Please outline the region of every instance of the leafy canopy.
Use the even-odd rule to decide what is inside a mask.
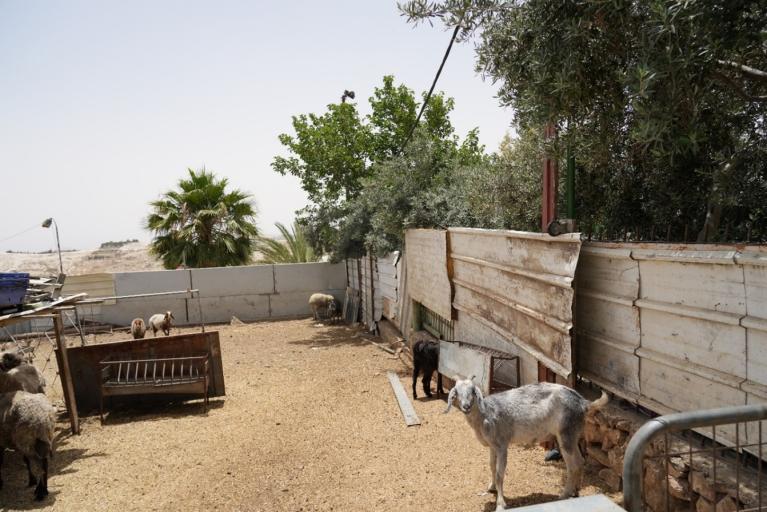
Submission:
[[[578,199],[582,224],[609,231],[642,226],[681,237],[686,228],[699,232],[698,240],[715,240],[727,237],[767,237],[767,127],[764,113],[767,106],[767,7],[764,2],[721,0],[448,0],[442,1],[412,0],[399,6],[411,22],[437,19],[452,27],[461,22],[461,40],[476,39],[477,69],[500,85],[499,98],[502,104],[513,108],[520,131],[553,123],[560,133],[554,151],[571,146],[579,163]]]
[[[218,177],[203,168],[197,171],[188,168],[188,177],[179,180],[177,189],[165,192],[160,199],[151,202],[151,212],[146,221],[145,227],[155,233],[150,246],[151,251],[161,259],[165,268],[173,269],[183,265],[191,268],[242,265],[251,262],[252,245],[258,233],[255,221],[256,212],[250,195],[238,190],[228,190],[228,179]]]

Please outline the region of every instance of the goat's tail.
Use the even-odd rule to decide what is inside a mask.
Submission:
[[[606,392],[602,391],[602,394],[600,398],[590,403],[587,407],[587,414],[592,414],[601,409],[609,402],[609,397]]]

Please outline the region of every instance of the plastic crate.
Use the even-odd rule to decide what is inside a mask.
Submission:
[[[0,273],[0,308],[17,307],[23,304],[26,293],[29,283],[29,273]]]

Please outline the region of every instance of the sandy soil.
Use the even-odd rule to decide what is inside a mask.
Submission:
[[[419,399],[414,405],[423,425],[406,427],[386,376],[387,369],[398,372],[407,391],[409,370],[401,361],[372,345],[357,330],[342,326],[320,326],[307,319],[220,327],[227,396],[213,401],[208,414],[203,414],[199,402],[113,411],[102,427],[96,417],[85,418],[80,436],[69,436],[66,419],[59,424],[56,454],[52,462],[48,499],[41,503],[33,502],[22,461],[17,454],[7,454],[4,470],[5,486],[0,492],[0,507],[7,510],[118,511],[143,510],[352,511],[483,511],[494,510],[494,495],[483,493],[489,477],[486,449],[481,447],[459,411],[444,415],[445,401]],[[554,500],[565,478],[563,463],[543,463],[543,449],[510,447],[505,494],[510,507]],[[603,492],[603,484],[588,470],[581,494]],[[54,400],[61,399],[58,380],[51,392]],[[46,350],[41,347],[37,364],[43,363]]]

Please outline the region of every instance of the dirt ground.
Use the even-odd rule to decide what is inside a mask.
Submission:
[[[96,416],[84,419],[80,436],[70,436],[66,419],[58,424],[56,448],[49,479],[50,496],[43,503],[32,502],[32,490],[25,487],[27,473],[17,453],[6,454],[0,502],[2,510],[123,511],[143,510],[342,511],[494,511],[494,496],[483,492],[489,480],[488,456],[457,409],[444,416],[445,400],[419,398],[413,405],[423,424],[406,428],[385,372],[397,371],[409,395],[409,369],[398,359],[370,344],[358,330],[342,326],[322,326],[307,319],[220,327],[227,397],[213,400],[208,414],[203,414],[199,401],[110,412],[103,427]],[[543,462],[543,449],[511,446],[504,493],[510,507],[555,500],[563,482],[564,464]],[[603,483],[588,470],[581,495],[605,492]],[[53,400],[61,398],[58,380],[51,391]]]

